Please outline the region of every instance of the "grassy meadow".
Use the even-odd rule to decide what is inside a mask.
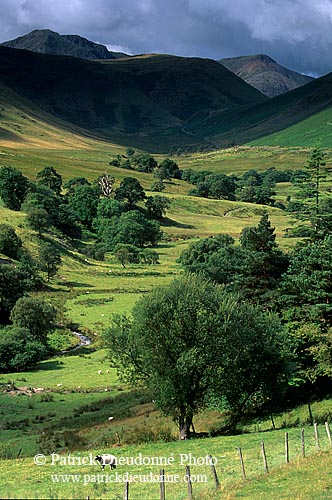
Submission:
[[[109,482],[111,471],[102,472],[98,465],[93,463],[93,458],[100,448],[93,447],[86,451],[57,455],[45,454],[46,465],[42,466],[35,465],[32,457],[0,462],[0,491],[2,498],[87,498],[106,498],[114,500],[123,498],[123,478],[126,473],[130,476],[140,475],[141,479],[132,479],[129,490],[130,494],[129,498],[154,500],[159,498],[159,481],[152,482],[144,479],[151,474],[158,476],[160,468],[165,469],[166,483],[166,497],[175,500],[185,500],[189,497],[185,479],[185,466],[190,465],[194,497],[202,499],[213,498],[286,498],[329,498],[332,484],[329,472],[331,461],[331,454],[327,440],[322,434],[320,444],[321,450],[317,452],[311,429],[305,429],[306,458],[302,458],[300,434],[299,429],[288,429],[290,464],[286,465],[284,445],[285,435],[284,430],[265,433],[213,438],[180,442],[144,444],[139,446],[126,446],[116,447],[112,450],[123,463],[117,467],[118,478],[113,477],[113,482]],[[206,459],[206,455],[212,455],[216,464],[216,469],[221,485],[220,491],[216,492],[211,469]],[[269,473],[265,472],[261,451],[261,440],[264,442]],[[247,481],[243,480],[238,451],[241,447]],[[87,457],[85,464],[78,465],[81,457]],[[77,459],[75,464],[69,464],[69,457]],[[15,475],[8,472],[15,470]],[[136,463],[129,462],[136,459]]]

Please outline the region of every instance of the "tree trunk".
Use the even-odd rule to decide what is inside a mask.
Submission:
[[[191,433],[190,429],[192,426],[193,416],[192,414],[190,415],[182,415],[180,416],[178,421],[179,431],[179,439],[182,440],[190,439],[191,435]]]

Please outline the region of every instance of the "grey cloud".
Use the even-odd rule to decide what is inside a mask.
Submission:
[[[218,58],[257,53],[267,53],[281,64],[301,72],[320,75],[332,71],[332,40],[330,35],[332,26],[332,0],[144,0],[0,0],[0,9],[2,13],[0,24],[1,42],[16,37],[35,29],[49,28],[62,34],[77,34],[106,45],[124,47],[131,53],[159,52],[190,56]]]

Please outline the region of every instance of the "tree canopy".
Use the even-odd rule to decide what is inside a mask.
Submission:
[[[0,253],[14,259],[18,259],[19,251],[22,247],[22,241],[17,235],[13,227],[7,224],[0,224]]]
[[[29,181],[20,171],[13,167],[9,166],[4,166],[0,168],[0,195],[6,207],[10,209],[18,211],[19,210],[24,200],[28,190],[29,185]]]
[[[221,287],[197,275],[185,275],[166,286],[157,288],[138,301],[134,307],[131,319],[125,316],[114,316],[111,326],[103,335],[123,379],[135,384],[142,383],[151,390],[157,406],[163,413],[172,417],[178,426],[181,438],[188,438],[194,415],[201,409],[208,407],[210,399],[217,399],[220,405],[229,409],[233,417],[233,426],[239,417],[240,413],[272,397],[272,392],[278,386],[280,390],[289,375],[289,342],[276,316],[264,314],[254,307],[239,302]]]

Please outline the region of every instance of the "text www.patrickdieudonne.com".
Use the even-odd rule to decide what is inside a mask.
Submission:
[[[86,485],[92,483],[122,483],[126,482],[133,483],[159,483],[162,481],[166,483],[186,483],[190,482],[201,483],[207,483],[208,480],[206,474],[198,474],[189,476],[185,474],[184,475],[178,474],[164,474],[164,475],[152,473],[146,474],[135,474],[127,473],[121,474],[116,472],[117,473],[80,474],[51,474],[52,482],[55,483],[80,483]]]

